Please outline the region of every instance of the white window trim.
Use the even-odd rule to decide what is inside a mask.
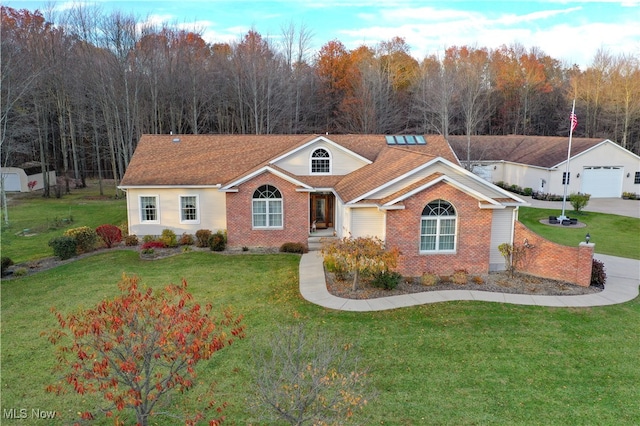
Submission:
[[[261,199],[257,198],[252,198],[252,229],[284,229],[284,202],[282,198],[265,198]],[[256,226],[254,220],[254,212],[253,208],[254,204],[254,201],[261,201],[266,203],[266,211],[265,213],[267,222],[267,226]],[[281,208],[282,225],[274,226],[270,225],[269,222],[270,209],[269,208],[271,202],[280,202]]]
[[[458,218],[456,214],[456,216],[421,216],[420,224],[419,241],[419,250],[420,254],[453,254],[457,253],[458,222]],[[449,250],[441,250],[437,248],[439,245],[441,235],[439,231],[442,218],[443,219],[454,219],[455,226],[454,239],[454,248]],[[436,249],[432,250],[422,250],[421,243],[422,232],[421,234],[422,224],[423,220],[428,220],[426,219],[436,220],[436,228],[438,231],[435,236],[436,236]]]
[[[179,221],[180,224],[200,224],[201,220],[199,196],[198,194],[182,194],[178,196]],[[185,197],[195,197],[196,220],[184,220],[183,217],[182,199]]]
[[[419,237],[418,242],[419,254],[456,254],[458,245],[458,233],[459,229],[457,209],[450,203],[453,208],[456,215],[451,216],[433,215],[421,215],[418,233]],[[454,238],[454,242],[453,249],[442,250],[438,249],[440,241],[441,233],[440,235],[441,221],[441,220],[449,220],[453,219],[455,228],[453,236]],[[422,250],[422,225],[424,220],[436,220],[436,233],[435,250]]]
[[[139,214],[140,224],[160,224],[160,199],[159,195],[155,194],[152,195],[148,194],[142,194],[138,196]],[[142,203],[142,198],[146,198],[155,198],[156,220],[145,220],[144,215],[144,211]]]
[[[333,168],[333,159],[331,151],[327,147],[321,146],[313,149],[309,157],[309,175],[331,175]],[[313,159],[329,159],[329,172],[313,172]],[[313,153],[321,149],[328,153],[329,157],[313,157]]]

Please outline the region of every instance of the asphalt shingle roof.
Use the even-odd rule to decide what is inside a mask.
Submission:
[[[511,135],[507,136],[471,136],[471,161],[506,161],[548,168],[558,165],[567,159],[568,143],[568,137],[518,136]],[[605,140],[597,138],[574,138],[572,140],[571,153],[572,157],[581,153],[597,145]],[[461,162],[465,164],[467,157],[467,136],[448,136],[449,143]]]

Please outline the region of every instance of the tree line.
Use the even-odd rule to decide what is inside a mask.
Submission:
[[[586,70],[566,65],[535,47],[528,49],[516,43],[493,49],[474,46],[451,46],[440,54],[417,59],[411,56],[408,44],[401,37],[349,50],[338,39],[327,42],[315,53],[311,48],[314,35],[305,25],[284,24],[280,36],[268,39],[253,29],[231,43],[207,43],[198,30],[188,31],[171,24],[151,25],[120,11],[103,13],[98,7],[77,5],[54,18],[41,12],[1,7],[1,88],[0,137],[3,166],[16,166],[32,160],[42,164],[43,171],[54,169],[61,175],[82,185],[85,176],[121,180],[141,134],[183,134],[364,133],[387,134],[420,133],[449,135],[506,134],[568,136],[570,105],[575,98],[579,124],[573,136],[608,138],[636,153],[640,153],[640,54],[614,54],[599,48]]]

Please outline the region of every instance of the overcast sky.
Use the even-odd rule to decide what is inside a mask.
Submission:
[[[462,45],[495,48],[505,44],[519,43],[528,48],[535,46],[568,65],[576,63],[583,68],[589,65],[597,49],[602,47],[615,54],[622,53],[640,56],[640,0],[613,1],[607,0],[568,1],[564,0],[494,1],[477,0],[419,1],[331,0],[330,1],[286,0],[245,1],[241,0],[176,1],[128,1],[100,0],[85,3],[99,6],[107,13],[114,9],[134,14],[142,21],[165,22],[189,29],[198,28],[208,42],[226,42],[237,40],[251,28],[277,41],[283,26],[288,24],[303,25],[313,33],[312,50],[316,51],[329,40],[338,39],[351,49],[363,44],[372,45],[395,36],[403,37],[411,48],[411,54],[419,60],[430,54],[441,54],[447,46]],[[19,1],[7,0],[2,3],[17,9],[44,10],[51,1]],[[60,10],[69,7],[73,2],[58,1],[53,4]]]

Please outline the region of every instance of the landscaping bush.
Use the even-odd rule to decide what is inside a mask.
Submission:
[[[147,243],[149,242],[156,241],[156,237],[153,235],[144,235],[142,239],[143,243]]]
[[[144,251],[150,249],[163,248],[167,248],[166,244],[162,241],[148,241],[150,242],[146,242],[141,246],[141,250]]]
[[[54,238],[49,241],[48,245],[53,248],[54,255],[58,257],[62,260],[68,259],[76,255],[77,247],[76,239],[70,236],[63,236]]]
[[[300,243],[291,242],[287,242],[281,245],[279,252],[292,253],[297,253],[301,254],[309,252],[308,251],[306,244]]]
[[[103,241],[107,248],[111,248],[113,245],[118,243],[122,241],[122,233],[120,228],[114,225],[108,224],[97,226],[96,233]]]
[[[420,281],[423,286],[433,286],[439,283],[439,276],[431,272],[425,272],[421,277]]]
[[[185,233],[183,233],[180,238],[179,241],[179,245],[185,246],[189,245],[193,245],[195,240],[193,235]]]
[[[373,278],[371,282],[372,285],[378,288],[382,288],[386,290],[393,290],[398,286],[402,279],[402,275],[395,271],[381,271],[373,274]]]
[[[127,235],[125,238],[125,245],[128,246],[136,246],[139,244],[139,240],[137,236],[138,235],[133,234],[131,235]]]
[[[177,247],[178,245],[177,237],[174,231],[170,229],[164,229],[159,239],[161,241],[168,247]]]
[[[224,251],[226,247],[227,238],[226,237],[226,233],[220,230],[213,234],[212,234],[209,240],[209,246],[212,251],[218,251],[216,252]]]
[[[460,269],[455,271],[454,272],[451,277],[451,279],[453,283],[459,285],[463,285],[467,284],[468,280],[468,273],[465,269]]]
[[[14,262],[10,258],[5,256],[1,258],[1,264],[0,275],[4,276],[6,271],[10,266],[14,264]]]
[[[195,235],[196,239],[196,246],[199,247],[208,247],[209,245],[209,241],[211,237],[212,233],[213,232],[207,229],[202,229],[197,231]]]
[[[592,263],[591,280],[590,285],[596,287],[603,289],[606,282],[606,278],[605,267],[604,263],[596,259],[592,259]]]
[[[330,255],[326,255],[324,259],[325,269],[326,267],[327,272],[334,274],[337,280],[342,281],[346,280],[348,275],[348,271],[346,265],[342,262],[338,262],[334,256]]]
[[[72,228],[64,232],[64,236],[70,237],[74,239],[76,243],[76,250],[80,253],[92,251],[95,247],[98,240],[98,236],[95,230],[86,226],[82,226],[84,227]]]
[[[530,196],[533,194],[533,189],[529,187],[523,189],[523,194],[521,195]]]
[[[590,198],[590,194],[572,193],[570,196],[569,200],[571,204],[576,212],[580,212],[587,205]]]

